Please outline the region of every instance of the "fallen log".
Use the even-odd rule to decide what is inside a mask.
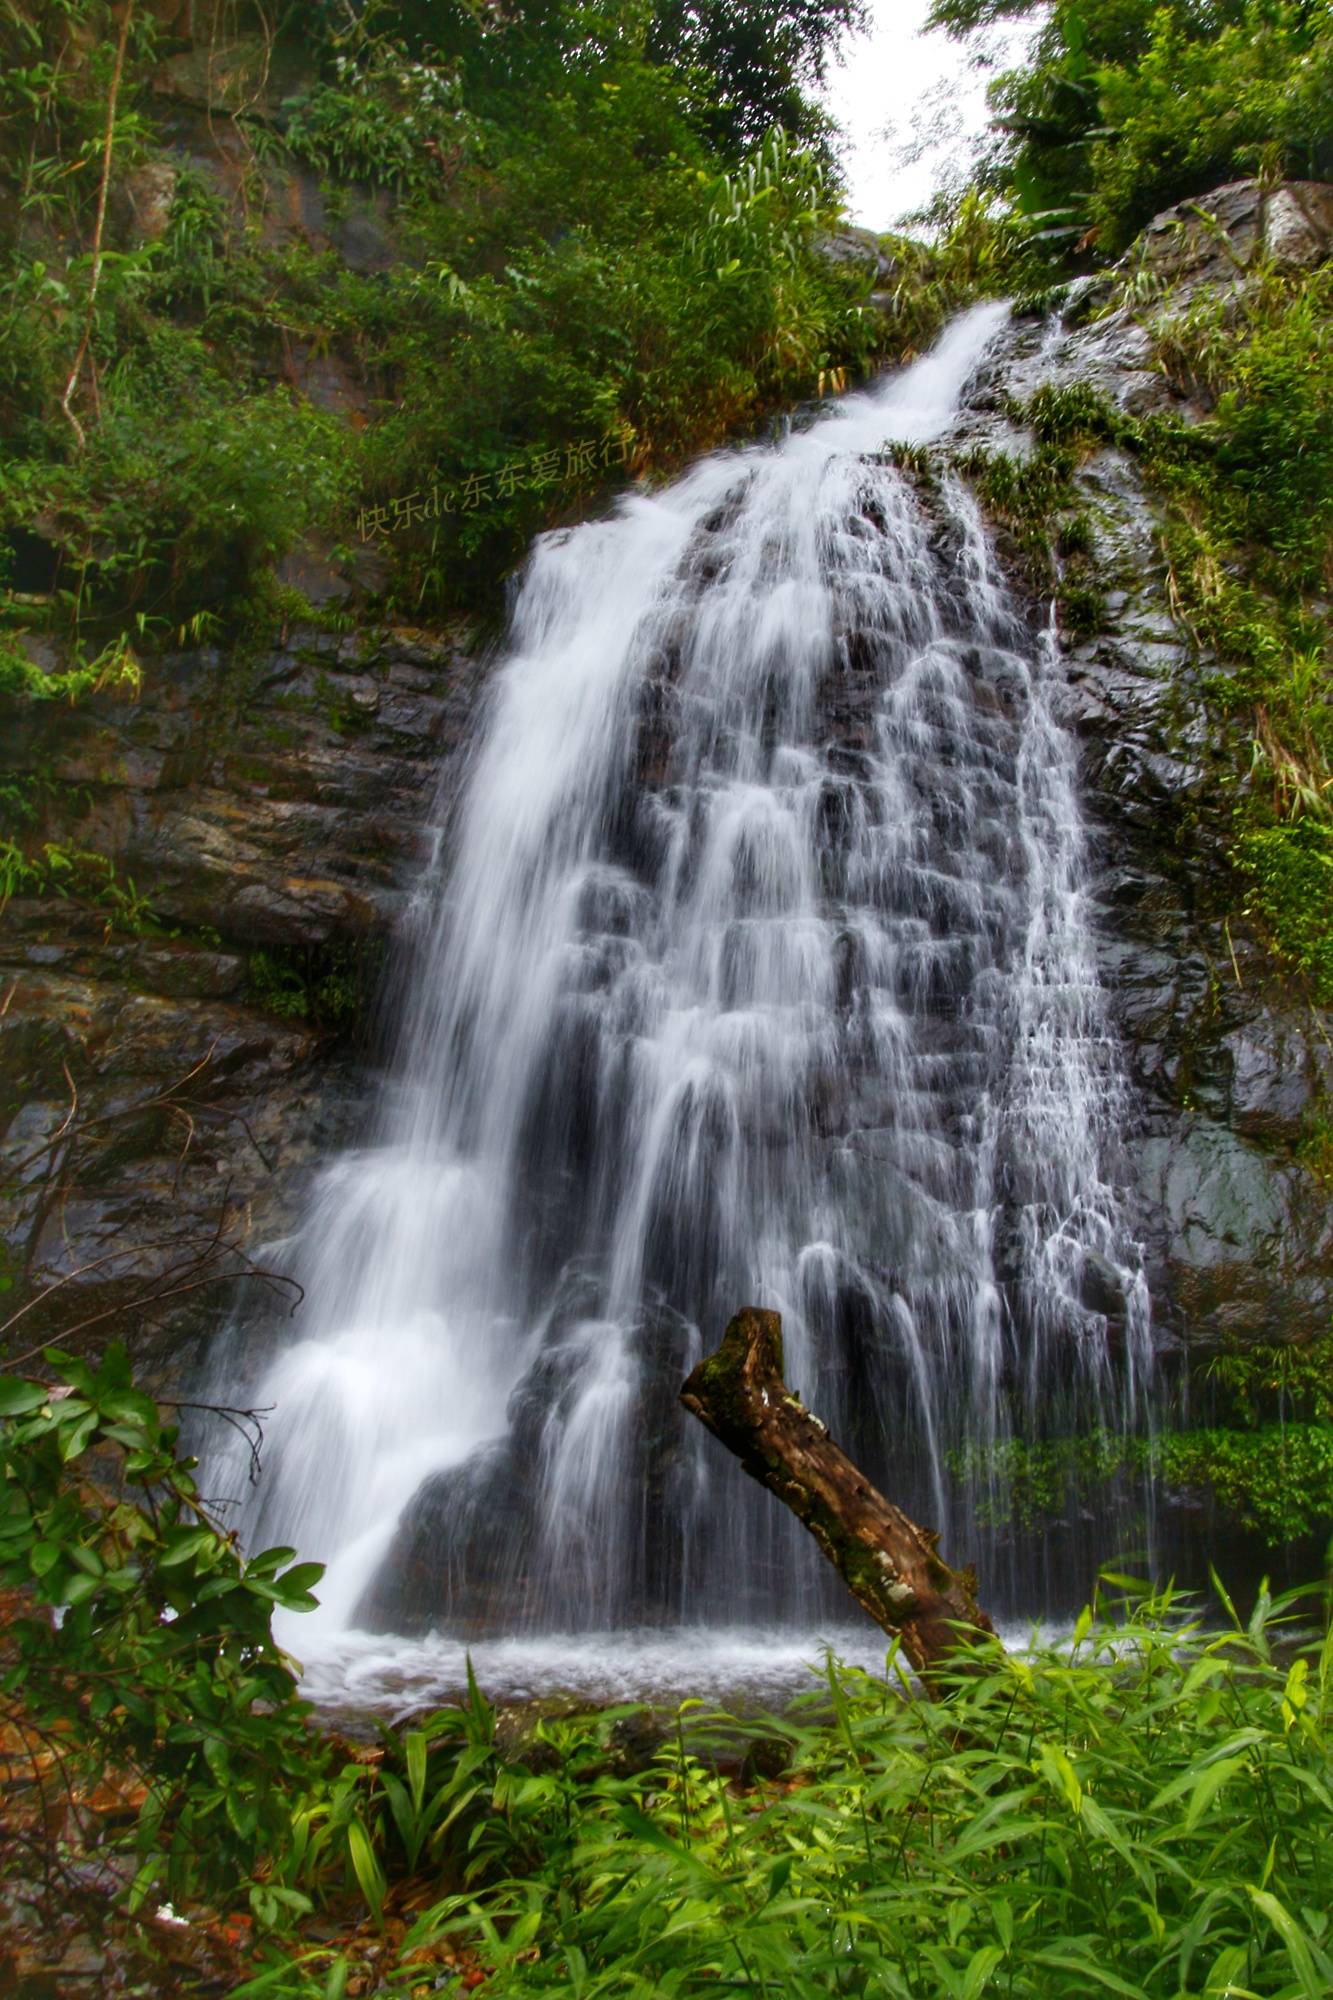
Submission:
[[[970,1644],[995,1637],[990,1619],[977,1602],[975,1572],[951,1568],[938,1553],[936,1534],[919,1526],[877,1491],[785,1384],[780,1315],[748,1307],[731,1319],[720,1349],[697,1365],[682,1387],[681,1401],[739,1460],[745,1471],[787,1505],[810,1531],[855,1598],[886,1632],[900,1636],[906,1659],[927,1679],[946,1662],[956,1669]]]

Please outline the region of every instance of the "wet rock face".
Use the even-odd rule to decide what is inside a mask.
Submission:
[[[1145,1254],[1157,1332],[1166,1343],[1301,1339],[1326,1328],[1333,1305],[1333,1203],[1301,1159],[1302,1148],[1333,1102],[1333,1040],[1302,992],[1285,984],[1243,915],[1245,892],[1229,863],[1231,784],[1250,762],[1241,722],[1217,716],[1204,692],[1219,663],[1201,655],[1171,618],[1157,518],[1130,459],[1104,449],[1079,471],[1080,503],[1094,527],[1096,568],[1107,583],[1106,616],[1093,639],[1065,642],[1058,713],[1079,740],[1084,802],[1093,824],[1094,881],[1103,976],[1126,1048],[1139,1111],[1120,1169]],[[1231,286],[1260,249],[1304,265],[1333,251],[1333,188],[1296,183],[1267,194],[1244,182],[1158,217],[1138,253],[1177,294]],[[997,387],[1023,399],[1043,381],[1088,381],[1131,410],[1200,416],[1148,362],[1147,336],[1137,319],[1115,310],[1052,343],[1045,328],[1016,326],[976,398],[971,434],[1003,449],[1022,449],[1022,435],[992,415]]]
[[[14,899],[0,919],[0,1158],[5,1166],[0,1238],[11,1275],[27,1265],[34,1286],[62,1280],[59,1326],[105,1331],[103,1315],[146,1292],[160,1292],[130,1328],[145,1357],[158,1361],[192,1326],[208,1327],[252,1256],[287,1230],[313,1165],[359,1127],[376,1081],[370,1019],[390,938],[401,926],[410,889],[446,821],[484,667],[460,636],[304,634],[246,664],[203,650],[152,664],[137,701],[100,697],[74,708],[41,707],[7,719],[0,779],[23,778],[41,815],[41,837],[67,851],[108,857],[115,877],[93,900]],[[51,1323],[35,1312],[3,1339],[27,1347]],[[11,1311],[30,1294],[21,1286],[4,1297]]]
[[[1087,802],[1097,824],[1098,874],[1090,889],[1100,913],[1104,975],[1137,1089],[1141,1123],[1126,1147],[1125,1175],[1145,1253],[1160,1334],[1207,1345],[1228,1337],[1268,1341],[1308,1337],[1326,1326],[1333,1303],[1333,1206],[1299,1155],[1333,1093],[1333,1049],[1306,997],[1284,984],[1244,916],[1244,887],[1230,867],[1229,773],[1246,768],[1245,749],[1207,709],[1201,687],[1216,663],[1195,656],[1164,614],[1166,586],[1152,515],[1117,456],[1105,453],[1085,468],[1084,487],[1100,525],[1104,556],[1122,582],[1102,634],[1067,651],[1066,719],[1080,737]]]

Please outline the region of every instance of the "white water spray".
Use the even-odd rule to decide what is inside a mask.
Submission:
[[[1027,632],[1002,585],[974,501],[949,478],[924,503],[882,446],[939,439],[1005,314],[986,306],[960,320],[927,359],[771,447],[714,455],[669,489],[535,546],[403,1026],[399,1089],[375,1142],[325,1171],[295,1252],[307,1293],[300,1340],[277,1357],[255,1400],[274,1407],[246,1538],[291,1543],[329,1563],[320,1622],[290,1636],[307,1653],[357,1626],[462,1636],[814,1619],[836,1602],[812,1545],[676,1408],[680,1379],[742,1303],[782,1311],[789,1379],[895,1498],[940,1526],[951,1554],[977,1555],[988,1474],[950,1475],[950,1451],[992,1443],[1014,1422],[1128,1421],[1147,1356],[1146,1294],[1118,1214],[1112,1164],[1125,1093],[1088,934],[1073,749],[1050,715],[1053,638]]]

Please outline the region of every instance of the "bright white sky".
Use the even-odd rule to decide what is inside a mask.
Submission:
[[[1016,60],[1032,30],[1030,26],[993,31],[988,44],[989,66],[973,67],[974,42],[964,47],[940,33],[921,34],[931,0],[872,0],[870,34],[849,41],[846,59],[831,78],[825,99],[849,137],[845,155],[852,220],[884,231],[925,202],[951,171],[965,162],[986,123],[985,87],[994,72]],[[925,130],[933,136],[913,162],[901,156]]]

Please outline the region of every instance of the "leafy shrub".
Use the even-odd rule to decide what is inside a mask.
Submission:
[[[984,1509],[993,1525],[1024,1529],[1067,1516],[1071,1510],[1100,1507],[1116,1482],[1151,1478],[1170,1496],[1194,1495],[1209,1500],[1225,1521],[1260,1535],[1271,1550],[1333,1534],[1333,1422],[1296,1419],[1239,1429],[1218,1424],[1144,1437],[1099,1430],[1072,1437],[1035,1442],[1013,1437],[985,1450],[974,1448],[952,1454],[952,1468],[962,1476],[987,1478],[993,1491]]]
[[[336,55],[332,80],[316,82],[305,94],[289,101],[284,137],[293,155],[339,181],[368,181],[404,192],[428,193],[460,158],[473,136],[458,77],[437,63],[415,60],[402,44],[392,39],[367,39],[357,52]]]
[[[1152,1479],[1169,1496],[1193,1495],[1208,1499],[1225,1521],[1263,1536],[1270,1548],[1333,1535],[1333,1332],[1314,1342],[1228,1347],[1192,1368],[1191,1411],[1202,1401],[1210,1421],[1161,1430],[1150,1436],[1098,1429],[1070,1436],[1036,1440],[1015,1436],[985,1447],[975,1444],[951,1455],[953,1473],[990,1489],[989,1516],[997,1525],[1025,1528],[1103,1504],[1108,1487],[1120,1481]]]
[[[1243,175],[1320,177],[1333,170],[1333,24],[1326,8],[1295,0],[1219,0],[1204,6],[1189,0],[1052,0],[1022,62],[991,85],[993,143],[979,173],[983,184],[1004,194],[1033,226],[1033,245],[1059,267],[1075,266],[1093,250],[1103,259],[1118,254],[1155,212]],[[1038,0],[934,0],[931,22],[962,37],[1001,18],[1036,14]]]
[[[1331,1980],[1327,1820],[1333,1638],[1309,1638],[1309,1607],[1262,1595],[1248,1624],[1208,1630],[1182,1600],[1109,1577],[1066,1641],[1021,1655],[985,1647],[931,1694],[910,1686],[894,1647],[883,1679],[835,1667],[782,1717],[742,1723],[685,1702],[669,1735],[635,1709],[539,1720],[507,1737],[470,1674],[466,1701],[384,1735],[382,1756],[341,1763],[314,1735],[268,1621],[275,1605],[302,1609],[319,1571],[276,1549],[246,1562],[208,1518],[174,1438],[115,1351],[97,1368],[48,1350],[59,1386],[0,1377],[0,1581],[27,1601],[5,1633],[0,1692],[11,1728],[73,1788],[138,1781],[136,1903],[160,1885],[175,1897],[245,1890],[262,1925],[300,1923],[315,1897],[349,1882],[379,1930],[406,1880],[409,1911],[357,1966],[382,1992],[416,1992],[448,1940],[463,1941],[506,1995],[700,1995],[724,1984],[806,2000],[829,1993],[981,1996],[989,1983],[1040,2000],[1106,1991],[1141,2000],[1246,1992],[1264,2000],[1316,2000]],[[350,1987],[343,1949],[284,1942],[236,1993],[317,2000]],[[734,1774],[759,1733],[766,1753]]]
[[[1265,920],[1286,956],[1308,975],[1315,998],[1324,1004],[1333,1004],[1333,853],[1333,822],[1303,817],[1294,821],[1241,833],[1237,849],[1238,864],[1251,883],[1250,911]]]
[[[157,1888],[177,1898],[218,1886],[234,1894],[290,1842],[293,1809],[324,1767],[320,1746],[309,1735],[291,1664],[272,1639],[272,1609],[306,1610],[320,1565],[294,1563],[292,1550],[275,1549],[244,1559],[206,1511],[187,1462],[176,1457],[177,1432],[132,1381],[125,1352],[113,1347],[97,1367],[52,1349],[44,1357],[56,1385],[0,1376],[0,1584],[27,1600],[0,1639],[0,1694],[8,1727],[65,1794],[111,1778],[139,1796],[128,1837],[139,1857],[133,1902]]]
[[[1100,134],[1093,141],[1090,157],[1092,196],[1088,215],[1105,250],[1119,250],[1154,213],[1185,196],[1201,194],[1244,173],[1317,175],[1333,154],[1333,26],[1325,10],[1309,8],[1297,0],[1250,0],[1250,4],[1223,9],[1221,22],[1186,6],[1152,8],[1143,45],[1132,57],[1098,71]]]

